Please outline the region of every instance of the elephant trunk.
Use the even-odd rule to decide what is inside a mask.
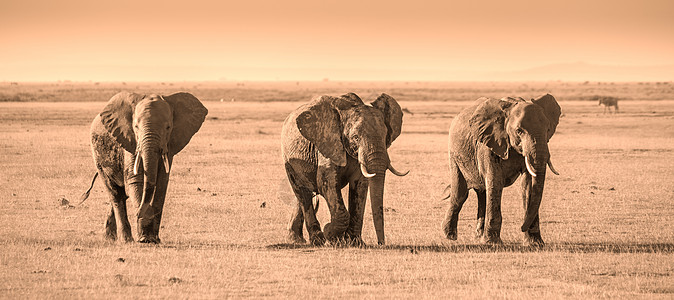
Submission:
[[[541,202],[544,188],[547,165],[550,156],[546,140],[543,136],[531,138],[529,143],[525,147],[524,153],[526,166],[528,171],[532,177],[532,187],[530,196],[526,205],[526,211],[524,221],[521,229],[524,233],[529,230],[537,217]]]
[[[361,172],[369,174],[367,175],[363,174],[368,178],[373,177],[373,174],[384,174],[390,165],[390,161],[388,155],[386,151],[372,151],[364,148],[360,148],[358,152],[358,160],[361,166]]]
[[[147,187],[148,184],[153,186],[156,184],[158,168],[158,165],[160,157],[160,149],[156,142],[143,140],[142,143],[142,147],[140,153],[142,160],[143,167],[144,171],[144,182]]]
[[[374,225],[379,246],[385,244],[384,225],[383,198],[385,178],[386,172],[390,165],[390,161],[386,151],[371,151],[367,154],[361,149],[358,155],[358,159],[361,166],[361,170],[368,179],[369,181],[369,194]]]
[[[379,245],[385,245],[384,222],[383,199],[385,177],[385,173],[381,173],[369,179],[369,193],[371,204],[371,208],[373,216],[373,220],[378,242]]]
[[[152,219],[154,214],[151,208],[153,203],[154,195],[156,187],[157,175],[159,167],[160,154],[159,139],[155,136],[151,134],[145,134],[139,143],[140,147],[138,157],[140,155],[144,172],[144,189],[140,205],[138,211],[138,217],[148,221]]]

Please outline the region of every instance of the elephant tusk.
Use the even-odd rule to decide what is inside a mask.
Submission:
[[[134,175],[137,175],[138,173],[138,168],[140,163],[141,157],[140,152],[139,150],[136,154],[136,158],[134,163],[134,167],[133,171]]]
[[[371,178],[375,176],[377,174],[373,174],[369,173],[364,165],[365,164],[360,164],[362,175],[367,178]]]
[[[547,163],[551,171],[556,175],[560,175],[555,169],[552,164],[550,158]]]
[[[528,172],[529,172],[531,176],[535,177],[537,176],[533,167],[531,166],[527,155],[525,155],[525,164]]]
[[[165,171],[168,174],[170,171],[170,167],[168,157],[166,152],[165,151],[162,155],[163,163],[164,163]]]
[[[388,168],[394,175],[401,176],[407,176],[405,175],[409,174],[410,170],[405,171],[407,172],[402,173],[399,171],[397,171],[389,162]]]

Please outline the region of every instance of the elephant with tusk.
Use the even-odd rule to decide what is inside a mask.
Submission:
[[[148,243],[160,243],[158,235],[173,157],[185,147],[193,136],[200,128],[208,111],[197,98],[188,93],[177,93],[169,96],[151,95],[146,96],[122,91],[111,98],[100,114],[96,116],[91,125],[91,146],[97,171],[91,184],[92,188],[96,178],[99,174],[106,186],[112,206],[105,225],[106,239],[133,242],[126,209],[126,199],[130,197],[137,206],[138,241]],[[83,202],[89,194],[91,186],[83,197]]]
[[[540,207],[548,166],[553,173],[559,175],[551,163],[548,142],[555,132],[561,113],[561,109],[553,95],[546,94],[529,102],[521,98],[508,98],[498,99],[481,98],[454,118],[450,127],[449,140],[450,184],[445,190],[445,198],[451,201],[442,225],[445,236],[451,240],[457,240],[457,229],[458,215],[470,189],[477,191],[478,207],[476,237],[484,243],[501,243],[500,234],[502,220],[501,213],[501,194],[503,188],[511,185],[521,176],[521,190],[525,214],[521,229],[524,234],[524,243],[530,245],[544,245],[540,232],[538,211]]]
[[[355,94],[349,93],[339,97],[321,96],[295,110],[286,118],[282,130],[282,154],[288,179],[297,199],[294,205],[288,228],[290,241],[298,243],[306,242],[303,236],[303,224],[305,222],[311,244],[320,245],[327,240],[332,242],[345,241],[352,244],[359,245],[363,243],[361,236],[366,199],[369,193],[378,244],[385,244],[383,200],[385,174],[387,170],[398,176],[404,176],[409,172],[401,172],[392,167],[387,149],[401,133],[403,112],[395,99],[386,94],[382,94],[368,106]],[[327,202],[332,220],[326,224],[322,233],[311,198],[315,194],[321,195]],[[341,191],[348,184],[348,211],[343,202]]]

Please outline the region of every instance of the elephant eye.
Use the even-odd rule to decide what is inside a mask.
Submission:
[[[522,128],[518,128],[517,127],[516,132],[518,135],[522,135],[524,134],[524,130]]]

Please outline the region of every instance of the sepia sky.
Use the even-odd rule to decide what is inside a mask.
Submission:
[[[255,80],[318,80],[329,77],[342,80],[405,79],[446,79],[442,74],[461,71],[484,72],[501,72],[519,70],[552,64],[583,62],[591,64],[641,66],[674,65],[674,0],[627,0],[507,1],[498,0],[478,1],[352,1],[289,0],[279,1],[180,1],[2,0],[0,4],[0,80],[13,81],[91,80],[104,81],[127,80],[216,80],[220,79]]]

